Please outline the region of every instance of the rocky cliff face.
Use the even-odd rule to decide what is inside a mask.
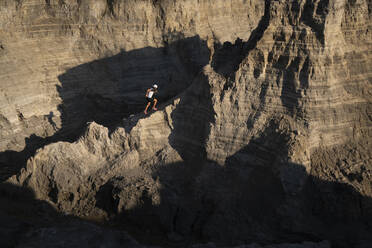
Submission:
[[[215,38],[217,42],[233,41],[238,38],[247,39],[249,34],[257,24],[264,9],[263,3],[245,3],[241,0],[234,3],[199,1],[177,2],[159,1],[63,1],[38,1],[1,1],[1,75],[2,79],[1,90],[1,125],[5,127],[1,134],[1,150],[22,150],[25,144],[24,139],[32,134],[42,137],[50,136],[61,129],[66,132],[76,129],[85,121],[94,119],[102,122],[106,113],[117,118],[129,112],[135,112],[143,105],[142,101],[143,91],[156,80],[160,84],[162,99],[174,96],[184,90],[193,78],[209,60],[208,37]]]
[[[362,247],[369,242],[372,222],[372,134],[371,47],[371,2],[366,0],[228,1],[131,1],[6,1],[1,3],[0,63],[2,67],[0,88],[1,162],[9,175],[42,146],[19,173],[7,181],[32,188],[37,198],[46,201],[61,212],[85,218],[95,218],[125,228],[144,240],[170,240],[182,243],[211,241],[234,245],[256,242],[268,243],[329,240],[339,247]],[[160,85],[160,110],[147,116],[142,115],[144,90],[154,82]],[[78,139],[87,121],[93,121]]]
[[[162,89],[159,96],[163,101],[180,93],[189,85],[193,78],[210,59],[210,50],[208,46],[213,47],[214,40],[222,43],[226,41],[234,42],[238,37],[246,39],[257,24],[264,10],[263,3],[259,2],[246,3],[242,1],[234,3],[199,1],[176,2],[160,1],[72,1],[16,1],[9,0],[0,2],[1,48],[1,103],[0,124],[2,128],[0,132],[0,151],[6,152],[0,158],[2,165],[12,164],[12,167],[22,164],[42,145],[61,140],[74,141],[84,129],[85,123],[93,120],[107,126],[112,125],[123,117],[143,109],[143,93],[152,83],[157,82]],[[5,176],[15,172],[10,168]]]

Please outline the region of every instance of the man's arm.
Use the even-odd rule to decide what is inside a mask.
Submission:
[[[148,97],[148,95],[151,89],[147,89],[146,93],[146,97]]]

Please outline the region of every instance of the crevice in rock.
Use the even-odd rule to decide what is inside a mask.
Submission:
[[[58,201],[58,189],[55,185],[51,185],[50,190],[48,194],[48,197],[55,203],[59,202]]]
[[[263,36],[270,23],[271,0],[265,0],[265,7],[264,14],[261,19],[256,28],[252,32],[247,42],[245,42],[238,38],[233,45],[229,42],[225,42],[222,46],[219,44],[215,44],[215,52],[213,56],[211,64],[214,70],[226,78],[230,78],[233,82],[235,79],[235,73],[238,69],[240,64],[257,45]]]
[[[109,216],[113,214],[118,214],[118,210],[119,202],[115,199],[113,195],[114,193],[114,187],[111,181],[107,183],[100,187],[96,194],[96,206],[101,209],[107,212]]]
[[[116,17],[116,12],[115,14],[114,6],[116,2],[115,0],[107,0],[107,7],[109,12],[111,16]]]
[[[315,34],[319,42],[323,45],[325,45],[324,28],[325,30],[325,17],[328,13],[329,0],[319,0],[315,1],[311,0],[306,0],[305,4],[302,11],[300,19],[303,23],[310,27]]]

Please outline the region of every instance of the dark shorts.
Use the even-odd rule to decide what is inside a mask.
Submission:
[[[153,102],[154,100],[154,98],[150,98],[146,97],[147,102]]]

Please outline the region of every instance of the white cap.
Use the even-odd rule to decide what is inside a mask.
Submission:
[[[158,87],[156,83],[155,85],[154,83],[153,88],[157,89]]]

